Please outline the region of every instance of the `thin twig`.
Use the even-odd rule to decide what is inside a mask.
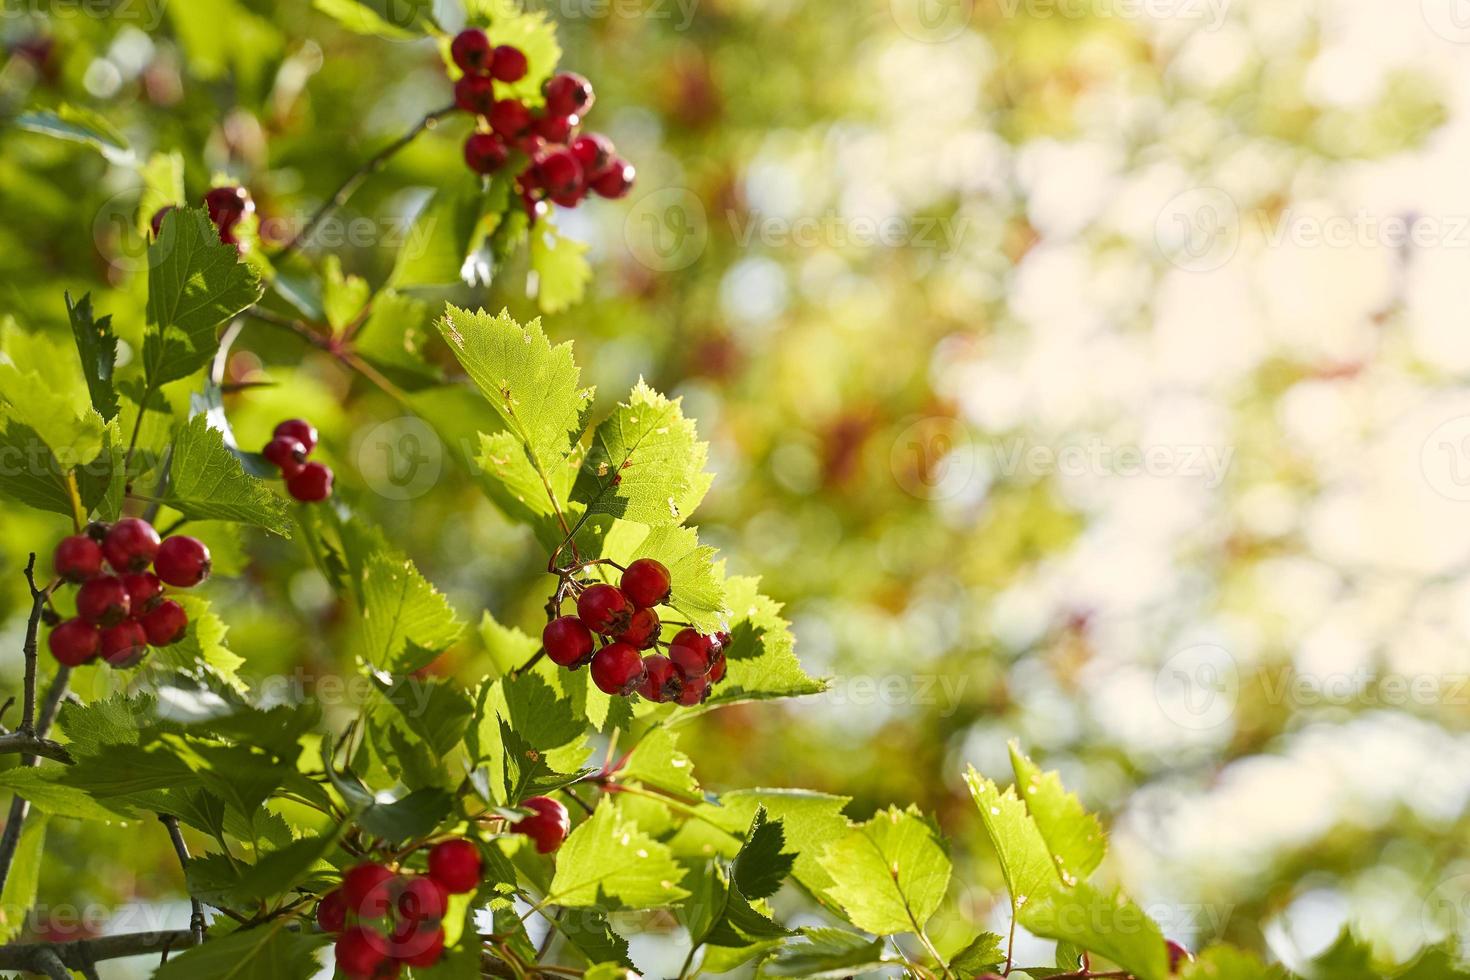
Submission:
[[[8,754],[19,753],[48,759],[65,764],[72,764],[73,760],[63,745],[51,740],[39,738],[22,732],[16,732],[0,735],[0,754]]]
[[[163,823],[167,830],[185,876],[187,889],[187,877],[190,855],[177,818],[167,814],[158,814],[159,820]],[[191,892],[190,897],[191,911],[190,928],[195,945],[202,944],[205,937],[206,921],[202,904]]]
[[[313,214],[304,227],[273,256],[272,260],[278,265],[310,238],[320,224],[337,208],[345,204],[367,178],[383,168],[391,158],[415,140],[421,133],[432,128],[441,119],[458,111],[454,104],[427,114],[404,135],[368,160],[361,168],[346,179],[326,202]]]
[[[62,977],[69,977],[65,970],[85,971],[97,962],[134,956],[159,953],[169,949],[187,948],[192,945],[192,937],[188,929],[159,932],[126,934],[60,943],[15,944],[0,946],[0,970],[48,973],[44,965],[53,960],[63,968]]]

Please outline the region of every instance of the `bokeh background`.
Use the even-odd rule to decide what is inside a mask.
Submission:
[[[558,22],[565,60],[598,87],[593,118],[640,170],[630,198],[582,206],[561,227],[589,245],[594,275],[584,302],[545,321],[553,337],[572,340],[605,408],[642,375],[697,416],[719,478],[696,522],[731,564],[787,604],[807,670],[834,678],[826,696],[715,712],[684,743],[709,787],[803,786],[852,796],[851,815],[915,800],[955,839],[959,873],[952,922],[1004,923],[1001,881],[959,776],[966,761],[1006,782],[1006,740],[1014,738],[1107,817],[1113,840],[1108,872],[1184,942],[1223,938],[1299,964],[1351,922],[1389,959],[1470,926],[1470,247],[1470,4],[1435,0],[528,0]],[[436,45],[351,32],[304,0],[36,0],[4,7],[0,113],[68,103],[98,110],[141,151],[181,150],[192,194],[225,173],[250,186],[265,220],[299,221],[364,159],[450,97]],[[455,446],[299,343],[253,323],[231,357],[232,379],[274,382],[226,401],[247,446],[288,413],[316,419],[345,494],[383,523],[462,614],[535,626],[548,584],[536,545],[479,495]],[[104,294],[123,335],[141,329],[144,287],[129,238],[138,178],[89,150],[0,125],[0,310],[7,332],[66,334],[63,292]],[[339,669],[340,612],[300,549],[216,532],[216,597],[250,673],[309,677]],[[179,875],[158,828],[54,829],[42,908],[101,908],[98,930],[123,915],[183,917]],[[365,186],[342,215],[368,229],[334,249],[348,270],[379,284],[428,190],[463,178],[460,119],[424,137]],[[24,553],[62,531],[53,519],[9,509],[0,514],[7,626],[0,651],[15,689]],[[532,317],[525,268],[510,263],[489,286],[432,296]],[[477,652],[467,644],[435,668],[478,677]]]

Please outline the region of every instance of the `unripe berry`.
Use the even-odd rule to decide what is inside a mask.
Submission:
[[[447,908],[447,895],[443,887],[430,876],[415,876],[406,882],[397,897],[396,908],[400,917],[417,921],[442,918]]]
[[[76,667],[88,663],[97,657],[100,649],[100,634],[97,627],[80,619],[73,619],[61,623],[52,630],[48,638],[48,647],[58,662],[68,667]]]
[[[586,626],[593,631],[605,635],[615,635],[628,629],[632,609],[623,593],[617,588],[609,584],[599,583],[588,587],[578,596],[577,605],[578,615]]]
[[[392,956],[398,963],[420,969],[426,969],[438,963],[444,951],[445,937],[442,927],[434,923],[410,919],[399,921],[392,937]]]
[[[517,99],[504,99],[493,102],[485,114],[493,130],[505,140],[512,141],[527,132],[530,128],[532,121],[531,112]]]
[[[307,450],[301,442],[291,436],[276,436],[262,449],[262,456],[278,468],[286,478],[296,475],[307,460]]]
[[[560,666],[576,668],[589,662],[594,651],[594,640],[591,632],[579,618],[571,616],[563,616],[548,623],[543,630],[542,640],[549,659]]]
[[[152,562],[162,542],[158,534],[149,522],[136,518],[124,518],[111,527],[102,545],[104,555],[114,571],[121,573],[145,570]]]
[[[74,535],[62,539],[56,547],[53,558],[54,568],[57,575],[69,582],[78,583],[83,582],[100,574],[102,569],[103,554],[101,547],[94,541],[85,535]]]
[[[651,609],[638,609],[632,614],[628,628],[616,637],[617,641],[626,643],[640,650],[647,650],[655,645],[660,635],[660,623],[657,614]]]
[[[344,873],[341,891],[347,908],[361,918],[374,919],[387,915],[392,910],[392,885],[396,877],[388,868],[380,864],[369,862],[354,866]]]
[[[492,133],[475,133],[468,138],[464,147],[464,158],[467,165],[472,171],[481,174],[490,174],[502,167],[508,158],[508,150],[500,138]]]
[[[297,418],[283,421],[277,425],[273,431],[273,438],[284,438],[293,439],[300,443],[306,454],[310,454],[316,447],[318,443],[318,433],[316,428],[305,420]]]
[[[438,843],[430,851],[428,857],[428,875],[451,894],[474,892],[479,886],[482,870],[482,859],[478,846],[473,842],[462,838]]]
[[[590,667],[592,679],[599,689],[608,694],[625,696],[635,692],[644,679],[643,660],[636,648],[627,643],[615,642],[600,649],[594,656]]]
[[[538,182],[553,196],[575,193],[581,185],[583,176],[581,166],[574,155],[568,149],[558,149],[550,152],[541,157],[536,166]]]
[[[455,103],[461,110],[480,116],[488,116],[497,104],[495,97],[493,80],[487,76],[468,74],[457,81],[454,87]]]
[[[568,141],[573,131],[580,122],[580,118],[576,115],[566,116],[546,115],[534,120],[533,125],[533,132],[549,143],[562,144]]]
[[[576,114],[584,116],[595,100],[595,96],[590,82],[578,73],[558,73],[546,82],[544,90],[547,112],[551,114],[564,116]]]
[[[337,933],[342,931],[346,926],[347,905],[341,889],[336,889],[323,896],[317,907],[316,914],[316,921],[323,931],[330,933]]]
[[[107,575],[92,579],[82,584],[77,593],[76,603],[79,617],[89,623],[102,626],[109,626],[121,622],[129,616],[131,609],[130,598],[121,580],[115,576]]]
[[[493,49],[485,32],[477,28],[469,28],[458,33],[451,43],[451,56],[455,64],[465,73],[475,75],[485,74],[491,70]]]
[[[494,49],[489,73],[497,80],[508,83],[518,81],[526,75],[528,70],[528,62],[524,53],[519,49],[511,45],[499,45]]]
[[[597,133],[586,133],[578,136],[571,145],[572,151],[582,165],[589,180],[594,180],[605,171],[615,152],[613,143],[604,135]]]
[[[703,635],[692,629],[685,629],[678,632],[669,645],[669,657],[686,681],[705,678],[711,670],[713,655],[713,645],[710,637]]]
[[[287,480],[287,489],[291,496],[301,502],[319,502],[326,499],[331,495],[334,478],[332,470],[320,462],[312,462],[307,464],[296,474]]]
[[[710,686],[708,678],[697,678],[692,680],[686,679],[681,690],[676,699],[677,703],[682,706],[690,707],[702,704],[710,692]]]
[[[154,559],[154,571],[165,584],[181,588],[190,588],[202,582],[209,576],[211,569],[211,556],[208,547],[197,539],[186,535],[173,535],[162,542]]]
[[[638,693],[647,700],[657,703],[662,703],[676,699],[683,687],[682,679],[677,670],[668,658],[660,654],[654,654],[644,658],[645,679],[638,689]]]
[[[187,613],[179,603],[173,600],[166,599],[144,614],[138,621],[142,626],[149,645],[156,647],[165,647],[176,643],[184,637],[188,623]]]
[[[147,636],[142,625],[134,620],[128,620],[104,629],[100,633],[100,655],[112,666],[118,668],[131,667],[140,661],[147,651]]]
[[[136,617],[157,605],[163,593],[162,583],[158,576],[150,572],[138,572],[121,576],[122,583],[129,596],[130,604],[130,615]]]
[[[631,563],[624,572],[620,582],[620,587],[629,600],[638,608],[649,609],[667,601],[671,592],[671,574],[665,565],[651,558],[640,558]]]
[[[592,189],[600,196],[610,199],[617,199],[626,195],[632,187],[636,177],[636,171],[632,164],[620,158],[614,158],[606,170],[591,183]]]
[[[531,797],[522,802],[521,806],[532,811],[530,815],[522,818],[513,825],[515,832],[526,835],[533,840],[539,853],[546,854],[558,849],[569,833],[570,823],[566,808],[559,802],[548,797]]]
[[[364,980],[373,976],[387,959],[388,944],[386,938],[379,933],[360,926],[355,926],[341,934],[335,946],[335,957],[338,970],[353,980]]]

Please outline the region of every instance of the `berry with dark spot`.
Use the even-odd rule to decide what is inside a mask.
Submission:
[[[60,624],[51,631],[48,638],[48,647],[58,662],[67,667],[78,667],[91,661],[98,656],[100,649],[100,634],[97,627],[80,619],[71,619]]]
[[[503,141],[493,133],[475,133],[468,138],[464,147],[464,158],[468,167],[474,172],[484,175],[491,174],[505,164],[508,158],[508,151]]]
[[[143,628],[148,644],[155,647],[166,647],[178,642],[183,638],[187,630],[188,618],[186,611],[179,603],[173,600],[165,599],[143,615],[138,621]]]
[[[657,703],[663,703],[677,698],[683,686],[682,678],[670,660],[661,654],[654,654],[643,658],[645,677],[637,692],[647,700]]]
[[[121,576],[122,583],[129,596],[131,615],[137,616],[156,606],[162,595],[163,584],[157,575],[150,572],[139,572]]]
[[[627,643],[615,642],[600,649],[593,657],[590,668],[593,681],[600,690],[610,695],[626,696],[635,692],[644,680],[643,658],[635,647]]]
[[[660,634],[660,622],[656,613],[651,609],[638,609],[631,616],[628,628],[615,638],[620,642],[624,642],[640,650],[651,649],[656,643]]]
[[[584,77],[576,73],[566,72],[555,75],[546,82],[544,90],[547,113],[562,116],[579,115],[584,116],[595,100],[595,95],[590,82]]]
[[[100,633],[100,654],[111,666],[119,668],[131,667],[140,661],[147,651],[147,635],[142,625],[135,620],[127,620],[113,626],[105,628]]]
[[[88,580],[79,588],[76,599],[78,615],[83,620],[94,625],[109,626],[122,622],[130,615],[131,608],[130,597],[122,581],[115,576],[107,575]]]
[[[539,853],[551,853],[559,848],[569,833],[570,823],[566,808],[559,801],[539,795],[523,801],[521,806],[532,811],[530,815],[522,818],[513,825],[515,832],[526,835],[533,840]]]
[[[142,571],[152,564],[162,541],[155,529],[146,521],[136,518],[124,518],[111,527],[102,545],[104,556],[115,572],[121,573]]]
[[[100,574],[102,570],[103,552],[99,544],[86,535],[74,535],[62,539],[56,547],[53,558],[54,569],[57,575],[68,582],[77,583],[83,582]]]
[[[306,464],[308,451],[301,442],[291,436],[276,436],[262,449],[262,456],[278,468],[287,479],[294,475]]]
[[[318,443],[318,430],[306,420],[295,418],[280,422],[273,431],[273,438],[286,438],[293,439],[300,443],[306,454],[310,454],[316,447]]]
[[[496,105],[493,80],[487,76],[466,73],[454,86],[455,104],[464,111],[481,116],[489,116]]]
[[[621,633],[628,628],[633,609],[621,590],[609,584],[597,583],[588,587],[578,596],[577,603],[578,614],[583,623],[594,632],[609,636]]]
[[[671,575],[667,567],[655,559],[641,558],[631,563],[622,574],[620,587],[629,600],[639,609],[649,609],[667,601],[671,592]]]
[[[635,182],[636,172],[632,164],[620,158],[615,158],[601,175],[591,182],[591,187],[598,195],[608,199],[616,199],[626,196]]]
[[[485,32],[477,28],[468,28],[456,35],[451,43],[451,57],[455,64],[465,73],[475,75],[488,74],[491,70],[494,51]]]
[[[589,662],[594,651],[594,640],[591,632],[581,619],[573,616],[564,616],[549,622],[543,630],[542,640],[549,659],[560,666],[574,668],[582,666]]]
[[[684,629],[677,634],[669,645],[669,657],[686,681],[706,678],[712,668],[713,652],[713,643],[710,637],[703,635],[692,629]]]

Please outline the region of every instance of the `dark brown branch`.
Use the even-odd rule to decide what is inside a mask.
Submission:
[[[47,969],[49,963],[59,963],[64,969],[84,972],[92,971],[96,962],[148,954],[159,954],[170,950],[187,948],[193,945],[193,937],[187,929],[170,931],[126,934],[62,943],[13,944],[0,947],[0,970],[25,971],[58,976]],[[63,971],[59,976],[70,976]]]
[[[57,742],[21,732],[0,734],[0,754],[22,753],[66,764],[72,764],[73,760],[65,748]]]
[[[167,830],[185,876],[187,890],[187,874],[190,857],[186,843],[183,838],[180,826],[176,817],[166,814],[158,814],[159,818]],[[190,893],[191,912],[190,927],[194,945],[203,944],[205,936],[206,922],[202,904]]]

